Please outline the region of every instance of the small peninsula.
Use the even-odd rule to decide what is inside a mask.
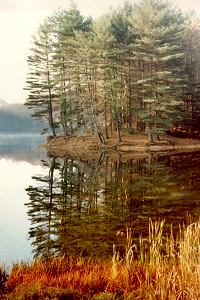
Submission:
[[[98,137],[93,136],[71,137],[67,138],[62,136],[54,137],[49,137],[47,142],[44,146],[47,150],[50,155],[65,157],[64,156],[88,158],[98,156],[98,152],[103,152],[110,156],[118,154],[124,156],[129,157],[137,155],[144,155],[148,153],[168,152],[169,153],[200,151],[200,140],[196,139],[188,138],[180,138],[167,135],[160,139],[160,140],[150,144],[148,141],[148,137],[144,135],[128,135],[126,134],[122,135],[122,141],[118,142],[117,136],[113,134],[104,146],[99,141]]]

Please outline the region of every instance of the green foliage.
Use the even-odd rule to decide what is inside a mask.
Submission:
[[[152,133],[156,132],[158,127],[166,129],[171,127],[174,120],[179,115],[179,106],[182,100],[184,82],[182,77],[183,57],[183,50],[181,47],[181,35],[183,32],[183,20],[179,17],[177,12],[165,1],[149,0],[144,0],[135,6],[135,10],[131,20],[132,24],[132,29],[135,34],[136,39],[132,46],[135,57],[142,62],[142,68],[140,71],[140,78],[135,78],[135,85],[140,87],[142,92],[141,96],[143,101],[142,114],[138,111],[138,115],[147,126]]]
[[[27,83],[26,89],[29,91],[29,95],[25,104],[34,110],[32,116],[37,119],[40,119],[48,123],[53,135],[56,136],[54,119],[56,110],[54,103],[55,99],[55,95],[53,89],[54,85],[52,71],[51,72],[52,56],[52,27],[49,19],[45,20],[43,25],[41,25],[36,36],[34,37],[33,42],[34,46],[31,50],[32,54],[28,58],[28,62],[30,69],[27,79],[26,83]]]
[[[27,87],[29,94],[26,104],[33,109],[33,117],[47,121],[53,134],[60,133],[65,135],[82,134],[86,131],[96,132],[105,144],[104,131],[109,138],[109,129],[118,131],[120,142],[122,128],[150,133],[150,140],[154,134],[165,131],[181,120],[184,112],[187,118],[196,118],[199,113],[199,84],[198,80],[199,68],[199,23],[192,27],[192,16],[185,16],[167,1],[163,0],[142,0],[137,4],[125,3],[123,7],[116,9],[94,21],[81,15],[75,4],[66,11],[59,11],[43,22],[34,38],[32,52],[28,59],[30,71],[27,77]],[[191,33],[190,44],[186,36]]]

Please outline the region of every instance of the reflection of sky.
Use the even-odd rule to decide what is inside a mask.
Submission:
[[[31,176],[44,173],[44,169],[39,165],[32,165],[28,162],[8,160],[4,158],[0,160],[0,261],[8,265],[13,262],[23,260],[27,260],[31,258],[31,248],[30,241],[28,241],[28,237],[29,223],[27,219],[27,209],[24,204],[29,201],[25,190],[32,182]]]
[[[40,145],[44,144],[46,141],[46,136],[41,136],[40,134],[12,133],[0,133],[0,159],[5,158],[14,160],[19,161],[25,161],[32,164],[39,164],[40,160],[43,159],[46,154],[46,152]]]

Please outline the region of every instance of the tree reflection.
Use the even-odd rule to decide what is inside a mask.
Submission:
[[[48,162],[44,161],[42,163],[48,169],[48,174],[44,176],[40,175],[31,177],[37,182],[37,186],[30,186],[26,190],[29,196],[30,201],[31,202],[27,203],[28,209],[28,215],[31,222],[31,226],[29,232],[30,238],[33,238],[32,244],[36,250],[36,257],[38,253],[44,257],[49,256],[58,248],[56,244],[56,222],[57,222],[55,213],[56,199],[59,195],[59,191],[57,191],[55,173],[55,171],[58,167],[57,163],[55,158],[54,158]]]
[[[31,223],[29,234],[34,248],[35,257],[48,257],[55,253],[64,254],[77,254],[93,256],[106,256],[112,254],[112,247],[114,243],[122,250],[123,239],[121,238],[127,226],[132,228],[135,240],[142,233],[147,235],[149,219],[165,218],[168,225],[172,223],[176,224],[185,220],[188,211],[194,215],[198,207],[199,191],[192,192],[191,176],[193,178],[200,168],[194,169],[192,174],[186,163],[186,157],[184,170],[179,167],[182,155],[155,157],[151,156],[140,159],[134,159],[125,160],[119,155],[118,160],[107,156],[101,156],[99,160],[81,161],[70,158],[61,159],[57,158],[50,158],[42,163],[46,168],[46,175],[34,176],[35,184],[26,189],[29,196],[28,213]],[[193,196],[193,201],[188,196],[188,190]]]

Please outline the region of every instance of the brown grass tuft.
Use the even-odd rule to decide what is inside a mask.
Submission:
[[[98,300],[103,299],[131,299],[142,300],[146,299],[151,300],[195,300],[200,299],[200,223],[193,223],[186,227],[181,228],[178,236],[175,240],[172,230],[167,236],[163,234],[164,221],[149,222],[149,239],[140,238],[140,244],[139,248],[132,243],[131,231],[127,229],[125,256],[121,259],[115,245],[113,248],[113,261],[97,260],[76,257],[54,258],[50,260],[35,261],[30,264],[22,263],[13,265],[6,284],[7,291],[6,295],[2,295],[2,299],[94,299]]]

